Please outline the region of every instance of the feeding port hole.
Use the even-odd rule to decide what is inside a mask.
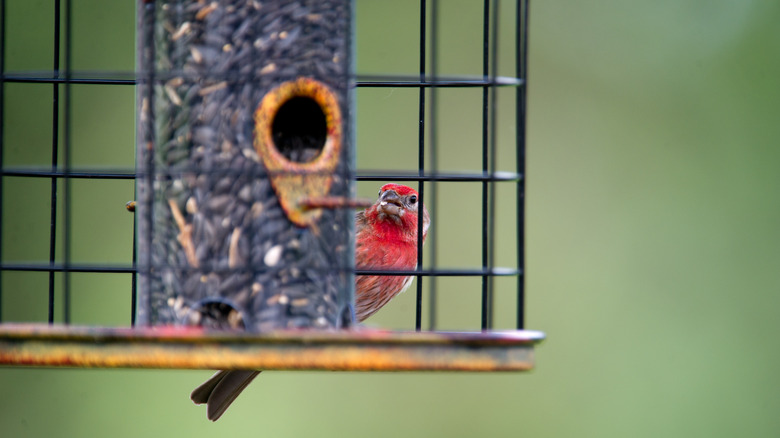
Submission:
[[[321,152],[325,144],[327,131],[325,115],[319,105],[313,99],[306,97],[293,97],[281,105],[273,119],[272,128],[272,137],[275,147],[284,157],[293,162],[304,163],[314,160]]]

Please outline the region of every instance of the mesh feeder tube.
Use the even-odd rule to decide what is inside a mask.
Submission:
[[[354,190],[354,154],[351,136],[349,76],[351,63],[351,7],[348,1],[250,2],[225,0],[206,3],[185,0],[139,2],[139,34],[137,195],[139,292],[137,326],[187,326],[256,332],[287,328],[336,328],[351,325],[349,309],[354,297],[353,250],[354,211],[347,207]]]

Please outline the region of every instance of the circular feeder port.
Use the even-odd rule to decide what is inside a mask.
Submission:
[[[291,98],[282,104],[275,116],[271,128],[273,143],[277,150],[288,160],[299,163],[305,163],[310,162],[319,156],[325,146],[327,131],[325,115],[317,102],[309,97],[300,96]]]
[[[342,140],[342,121],[339,101],[336,94],[326,84],[306,77],[282,83],[264,96],[255,113],[255,148],[267,170],[271,184],[289,220],[298,226],[307,227],[316,221],[321,215],[321,209],[306,208],[301,201],[325,197],[329,193],[341,154]]]
[[[246,327],[246,320],[245,315],[235,303],[228,299],[217,297],[212,297],[201,300],[193,306],[193,310],[198,312],[198,325],[204,328],[222,330],[238,330],[243,331]]]

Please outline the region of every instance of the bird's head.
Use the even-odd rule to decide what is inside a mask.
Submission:
[[[406,232],[416,233],[420,206],[422,206],[423,227],[423,239],[427,235],[427,231],[430,224],[430,219],[427,210],[420,201],[418,193],[410,187],[403,185],[390,183],[385,185],[380,188],[377,201],[371,208],[375,213],[377,221],[390,221],[396,225],[402,227]]]

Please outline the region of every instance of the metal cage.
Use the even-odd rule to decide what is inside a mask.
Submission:
[[[54,0],[52,9],[41,14],[52,21],[51,70],[19,69],[8,58],[16,36],[9,33],[9,4],[0,0],[0,275],[0,364],[93,367],[204,368],[371,370],[528,370],[534,366],[533,347],[545,337],[541,332],[525,330],[524,249],[525,137],[527,78],[528,0],[517,0],[513,5],[514,76],[499,75],[498,33],[501,3],[497,0],[482,1],[481,74],[473,76],[441,74],[438,54],[444,42],[440,37],[442,1],[420,0],[418,13],[418,73],[411,75],[355,75],[350,81],[358,91],[375,88],[417,90],[417,105],[408,111],[416,113],[418,167],[414,170],[358,169],[354,177],[359,183],[394,182],[416,183],[419,195],[433,213],[428,258],[419,253],[420,266],[407,274],[416,275],[413,331],[275,331],[257,334],[242,334],[136,327],[138,261],[133,215],[123,211],[125,202],[134,199],[136,170],[103,163],[79,165],[73,160],[85,130],[77,126],[75,102],[83,90],[131,90],[137,83],[136,72],[93,71],[74,68],[74,8],[71,0]],[[441,267],[438,258],[439,240],[447,237],[435,233],[443,219],[436,216],[442,187],[466,183],[478,185],[481,229],[463,231],[478,234],[481,244],[480,265],[461,268]],[[441,171],[439,165],[440,154],[457,153],[440,144],[442,127],[438,118],[443,90],[457,88],[479,91],[481,113],[479,154],[482,161],[466,172]],[[127,254],[122,260],[102,263],[87,261],[77,241],[85,236],[83,229],[74,237],[74,211],[78,208],[108,208],[121,213],[128,226],[117,239]],[[440,331],[436,311],[448,297],[437,285],[441,277],[479,278],[479,305],[472,310],[479,319],[479,329],[470,331]],[[79,297],[79,284],[85,277],[107,279],[109,285],[121,285],[121,298],[127,305],[123,322],[105,324],[100,317],[74,320],[74,313],[82,315],[93,310],[88,298]],[[49,122],[47,132],[23,132],[12,125],[13,102],[32,94],[49,103],[41,107]],[[515,279],[515,323],[513,329],[495,330],[495,282],[503,278]],[[26,232],[47,237],[46,257],[8,253],[9,244]],[[19,138],[37,141],[47,135],[48,153],[46,160],[8,160],[10,150],[20,149]],[[514,139],[513,171],[498,170],[496,146],[498,133],[508,124]],[[512,230],[498,229],[496,215],[499,188],[510,193],[515,207]],[[514,234],[515,266],[496,266],[495,243],[501,233]],[[105,200],[89,199],[88,185],[120,184],[124,199]],[[499,122],[497,103],[499,90],[510,90],[515,109],[510,122]],[[16,213],[26,209],[46,216],[17,230],[23,219]],[[132,137],[115,139],[106,152],[132,149]],[[374,273],[357,269],[356,274]]]

